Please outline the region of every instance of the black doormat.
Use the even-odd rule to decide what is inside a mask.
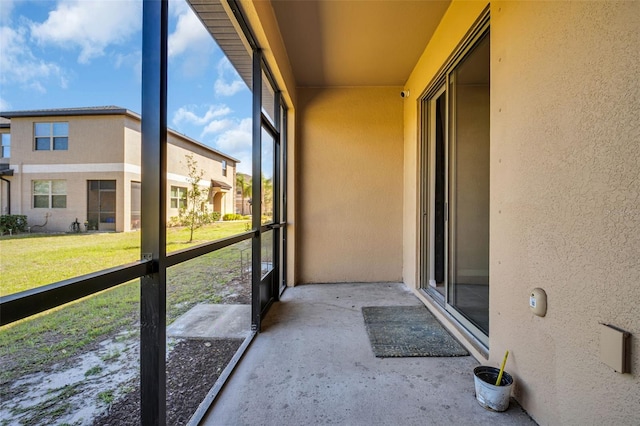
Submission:
[[[393,357],[440,357],[465,356],[469,354],[456,339],[451,336],[430,312],[423,306],[383,306],[381,307],[363,307],[362,310],[365,324],[371,345],[375,356],[380,358]]]

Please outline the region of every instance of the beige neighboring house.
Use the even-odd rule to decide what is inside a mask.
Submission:
[[[0,127],[2,138],[2,157],[0,161],[0,213],[26,215],[31,230],[67,231],[76,219],[81,223],[81,230],[85,231],[85,221],[89,230],[110,231],[130,231],[140,228],[141,188],[141,120],[139,115],[126,109],[113,106],[99,107],[3,112]],[[167,219],[178,215],[180,207],[185,206],[188,187],[187,156],[192,154],[198,169],[205,171],[200,186],[209,190],[208,212],[234,213],[236,159],[171,130],[168,132],[167,195]]]

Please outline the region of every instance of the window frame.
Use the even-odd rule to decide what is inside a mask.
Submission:
[[[170,185],[170,208],[175,209],[181,209],[187,207],[187,202],[188,188],[176,185]],[[174,189],[176,190],[175,192],[178,196],[174,196]],[[175,206],[173,205],[175,200]]]
[[[33,147],[34,151],[68,151],[69,137],[69,121],[50,121],[46,122],[33,122],[33,140],[34,144]],[[38,135],[38,130],[37,132],[38,125],[42,125],[41,129],[45,125],[49,125],[48,134]],[[65,125],[67,131],[56,135],[56,125]],[[64,148],[57,148],[56,145],[57,139],[64,139]],[[45,149],[43,144],[39,149],[39,139],[43,142],[47,140],[48,148]]]
[[[62,179],[34,179],[32,182],[32,209],[67,209],[67,189],[66,180]],[[47,183],[47,192],[36,192],[36,185],[39,183]],[[36,202],[36,197],[47,197],[47,206],[38,206]],[[63,192],[59,191],[60,186],[56,189],[54,183],[63,183],[64,190]],[[64,206],[56,206],[56,200],[64,200]]]
[[[10,158],[11,142],[11,134],[9,133],[2,133],[1,135],[0,148],[0,158]]]

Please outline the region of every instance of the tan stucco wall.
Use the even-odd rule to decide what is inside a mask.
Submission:
[[[71,223],[77,218],[81,224],[86,220],[87,204],[87,180],[116,180],[117,198],[116,231],[125,231],[123,211],[124,182],[121,163],[124,151],[123,124],[124,116],[54,116],[52,117],[33,117],[15,118],[11,120],[12,149],[11,154],[11,164],[14,169],[14,174],[11,178],[12,204],[12,214],[27,214],[29,226],[47,224],[45,231],[67,231]],[[69,122],[69,135],[68,150],[60,151],[34,151],[34,126],[35,122]],[[32,207],[33,187],[33,180],[65,180],[67,184],[67,209],[36,209]],[[93,166],[100,163],[99,167]]]
[[[141,144],[141,122],[138,120],[127,116],[124,122],[124,136],[125,140],[124,149],[124,162],[127,164],[140,165],[142,161]]]
[[[491,6],[491,79],[490,344],[488,361],[472,351],[485,364],[498,366],[506,349],[511,350],[507,370],[516,377],[515,396],[536,421],[543,425],[568,424],[600,424],[633,425],[640,423],[640,317],[638,307],[640,300],[640,208],[640,89],[638,71],[640,60],[640,2],[494,2]],[[454,2],[405,86],[413,93],[421,94],[487,4],[480,2]],[[417,201],[419,124],[418,97],[405,101],[404,260],[405,282],[414,288],[417,284]],[[599,355],[599,325],[602,321],[632,332],[632,374],[619,374],[601,362]],[[533,316],[528,306],[528,295],[534,287],[542,287],[548,295],[548,311],[546,317]]]
[[[491,360],[495,364],[505,348],[513,350],[511,369],[521,378],[516,395],[541,424],[640,424],[640,262],[640,73],[640,2],[517,3],[503,2],[492,5],[492,39],[491,280]],[[633,333],[633,374],[617,374],[599,360],[599,322],[612,324]],[[548,315],[542,319],[528,313],[527,296],[533,287],[543,287],[548,294]]]
[[[298,168],[303,171],[298,180],[298,252],[299,278],[301,282],[364,282],[401,280],[402,275],[402,101],[399,95],[400,87],[377,88],[298,89],[299,107]]]
[[[64,116],[12,118],[11,123],[12,145],[12,163],[21,161],[31,164],[66,164],[89,163],[116,163],[122,161],[124,149],[123,136],[122,132],[124,117],[118,115],[114,116]],[[69,139],[68,150],[62,151],[34,151],[34,126],[35,122],[69,122]]]

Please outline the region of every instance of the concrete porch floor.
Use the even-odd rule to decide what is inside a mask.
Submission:
[[[507,412],[495,413],[483,408],[476,402],[472,370],[478,363],[473,357],[423,358],[374,358],[367,335],[361,311],[362,306],[413,305],[422,303],[402,284],[331,284],[305,285],[286,289],[281,302],[274,304],[264,321],[262,333],[258,335],[201,423],[207,425],[384,425],[528,425],[535,424],[513,399]]]

